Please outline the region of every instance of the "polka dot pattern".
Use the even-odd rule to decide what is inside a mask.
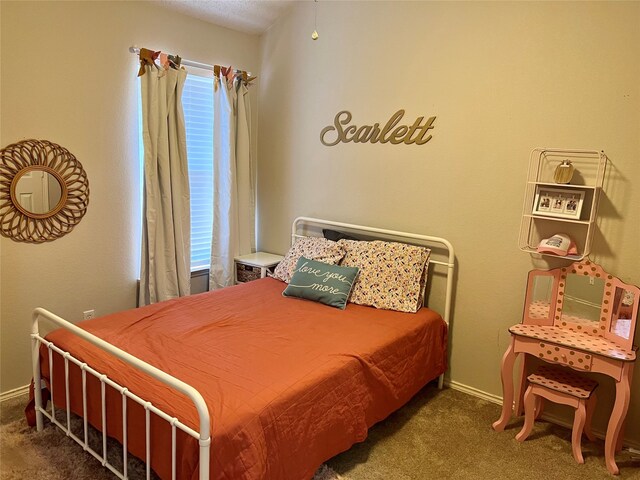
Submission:
[[[548,302],[540,301],[534,301],[529,306],[529,317],[533,319],[548,319],[549,315],[550,306]]]
[[[538,346],[538,352],[532,352],[545,361],[565,365],[569,367],[586,371],[590,371],[592,362],[593,355],[592,354],[579,351],[573,349],[540,342]]]
[[[636,352],[632,350],[626,350],[618,344],[602,337],[592,336],[587,334],[553,326],[547,326],[529,325],[517,324],[508,329],[513,334],[538,339],[545,343],[551,343],[558,346],[595,354],[615,359],[627,361],[635,361],[636,357]]]
[[[561,323],[563,327],[572,330],[576,330],[586,334],[603,338],[605,333],[607,318],[606,314],[601,316],[598,322],[563,313],[561,316]],[[589,261],[589,259],[582,262],[576,262],[572,266],[561,269],[561,279],[565,280],[568,273],[580,275],[589,275],[596,278],[602,278],[606,277],[611,278],[600,266]],[[561,312],[564,297],[566,282],[562,281],[558,284],[559,307],[557,311]],[[610,296],[612,286],[610,282],[605,283],[604,297]],[[601,313],[607,313],[608,309],[603,308]],[[608,300],[604,299],[604,304],[608,303]]]
[[[539,385],[554,391],[562,393],[581,399],[586,399],[590,397],[592,393],[598,385],[596,381],[585,377],[573,371],[568,369],[544,365],[539,367],[535,372],[527,377],[529,382]]]

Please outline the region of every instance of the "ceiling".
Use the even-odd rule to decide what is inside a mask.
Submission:
[[[296,0],[160,0],[160,4],[165,8],[221,26],[251,34],[263,34],[281,16],[294,4]]]

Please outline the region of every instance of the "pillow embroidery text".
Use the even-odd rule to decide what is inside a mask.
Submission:
[[[325,271],[307,266],[308,262],[304,262],[299,268],[294,271],[309,274],[319,277],[323,277],[322,284],[318,283],[313,283],[309,285],[295,285],[296,287],[303,288],[309,288],[313,290],[336,295],[342,295],[347,296],[349,292],[342,292],[339,288],[324,284],[328,281],[333,279],[346,284],[350,285],[352,284],[344,275],[333,272]],[[292,283],[290,286],[294,286]]]
[[[325,282],[331,279],[335,279],[343,283],[351,284],[347,278],[343,275],[336,273],[327,271],[323,271],[319,269],[315,269],[306,266],[308,262],[304,262],[296,271],[303,273],[313,274],[318,277],[326,277],[321,281]]]

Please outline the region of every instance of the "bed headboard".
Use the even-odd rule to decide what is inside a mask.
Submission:
[[[430,292],[425,292],[425,304],[438,311],[443,312],[443,318],[448,326],[450,321],[455,265],[454,248],[448,240],[440,237],[383,229],[379,228],[307,217],[297,217],[292,224],[292,244],[298,238],[310,236],[322,236],[322,229],[326,228],[335,229],[346,233],[358,235],[365,240],[372,240],[376,239],[401,242],[429,247],[432,253],[429,262],[429,281],[426,285]],[[447,281],[443,285],[434,285],[433,276],[443,276]]]

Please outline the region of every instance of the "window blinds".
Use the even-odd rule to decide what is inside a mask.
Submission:
[[[187,76],[182,97],[186,131],[191,203],[191,271],[208,269],[210,265],[212,228],[213,217],[212,213],[213,203],[213,78],[201,77],[192,73]]]

